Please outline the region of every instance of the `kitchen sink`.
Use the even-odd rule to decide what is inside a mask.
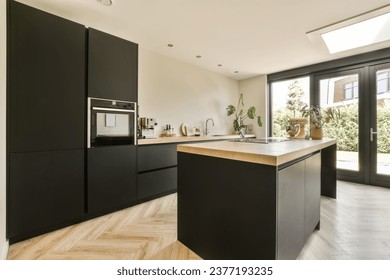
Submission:
[[[236,142],[253,143],[265,144],[272,143],[276,143],[281,142],[290,141],[290,139],[283,137],[270,137],[266,138],[242,138],[238,139],[230,140],[230,142]]]

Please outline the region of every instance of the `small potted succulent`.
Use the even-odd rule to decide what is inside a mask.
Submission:
[[[324,109],[322,109],[319,105],[315,106],[304,106],[302,109],[302,117],[310,117],[310,135],[313,140],[321,140],[323,137],[323,132],[322,128],[325,123],[329,123],[331,120],[335,120],[340,117],[340,113],[337,108],[331,107]]]
[[[251,119],[257,119],[257,123],[259,127],[262,127],[262,121],[261,116],[256,114],[256,109],[254,106],[250,106],[245,112],[243,108],[244,107],[243,94],[241,93],[238,101],[237,108],[233,105],[229,105],[226,109],[227,113],[227,117],[228,116],[234,115],[233,126],[234,130],[242,135],[245,133],[245,127],[244,120],[248,118]]]

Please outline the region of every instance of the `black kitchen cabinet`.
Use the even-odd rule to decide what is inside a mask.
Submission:
[[[205,259],[294,259],[298,256],[308,237],[319,223],[320,195],[321,153],[314,153],[277,166],[267,165],[215,157],[186,152],[178,152],[178,191],[177,195],[178,217],[178,240],[200,256]]]
[[[85,214],[84,188],[85,174],[85,108],[86,104],[85,83],[86,75],[85,62],[86,30],[84,26],[14,1],[9,1],[9,33],[7,38],[9,47],[7,68],[8,78],[7,104],[8,178],[7,194],[9,199],[7,206],[7,235],[12,243],[39,234],[79,221]]]
[[[168,168],[160,170],[150,172],[146,172],[138,175],[138,199],[142,199],[158,195],[167,194],[165,193],[176,191],[177,187],[177,167],[171,167],[173,168]]]
[[[277,259],[294,259],[298,256],[306,241],[310,236],[316,227],[319,226],[320,217],[321,175],[321,153],[317,153],[305,157],[295,162],[288,163],[286,167],[278,171],[277,199],[278,201],[277,215],[278,219],[277,230]]]
[[[93,97],[118,100],[137,102],[138,76],[138,45],[134,43],[94,29],[89,28],[88,35],[88,96]]]
[[[143,145],[139,146],[138,151],[138,172],[154,170],[169,167],[177,166],[177,143],[173,144],[169,144],[149,145]]]
[[[138,192],[137,197],[139,200],[152,199],[164,195],[175,192],[177,188],[177,143],[172,144],[142,145],[138,147],[138,162],[137,166],[138,170],[138,175],[137,186]]]
[[[73,150],[37,152],[31,153],[10,153],[10,179],[11,187],[9,191],[9,213],[10,221],[8,229],[11,243],[67,225],[80,219],[84,214],[84,149],[77,149]]]
[[[11,6],[9,42],[10,46],[9,53],[9,105],[8,109],[9,121],[9,152],[22,152],[73,149],[84,149],[85,137],[85,44],[86,30],[84,26],[25,5],[14,1],[10,1]]]
[[[320,210],[321,188],[321,182],[317,179],[321,177],[321,155],[322,154],[318,153],[305,160],[305,218],[305,240],[307,240],[312,233],[315,228],[319,226],[320,216]]]
[[[275,166],[265,165],[180,152],[178,152],[178,191],[177,195],[178,219],[178,240],[204,259],[233,259],[275,259],[276,219],[276,170]]]
[[[289,166],[278,172],[277,199],[277,259],[295,259],[301,250],[305,243],[304,234],[304,213],[305,203],[304,199],[305,185],[305,162],[304,160]]]
[[[337,198],[337,168],[336,164],[337,154],[337,145],[335,144],[325,148],[321,150],[321,195],[333,198]]]
[[[136,181],[137,177],[136,162],[136,146],[110,146],[106,147],[92,148],[88,149],[88,214],[97,215],[129,206],[137,197]]]

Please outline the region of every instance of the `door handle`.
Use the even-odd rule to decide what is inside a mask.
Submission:
[[[374,134],[376,134],[377,136],[378,132],[374,131],[373,132],[373,128],[370,128],[370,141],[372,142],[374,139]]]

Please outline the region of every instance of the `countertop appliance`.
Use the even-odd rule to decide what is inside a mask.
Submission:
[[[140,131],[141,133],[140,138],[144,138],[149,139],[157,138],[155,130],[155,126],[157,125],[156,118],[149,118],[143,117],[139,119],[139,123]]]
[[[88,98],[88,133],[87,137],[88,141],[87,146],[88,148],[101,146],[120,145],[137,145],[137,114],[136,112],[137,104],[133,102],[114,100],[95,98]]]

